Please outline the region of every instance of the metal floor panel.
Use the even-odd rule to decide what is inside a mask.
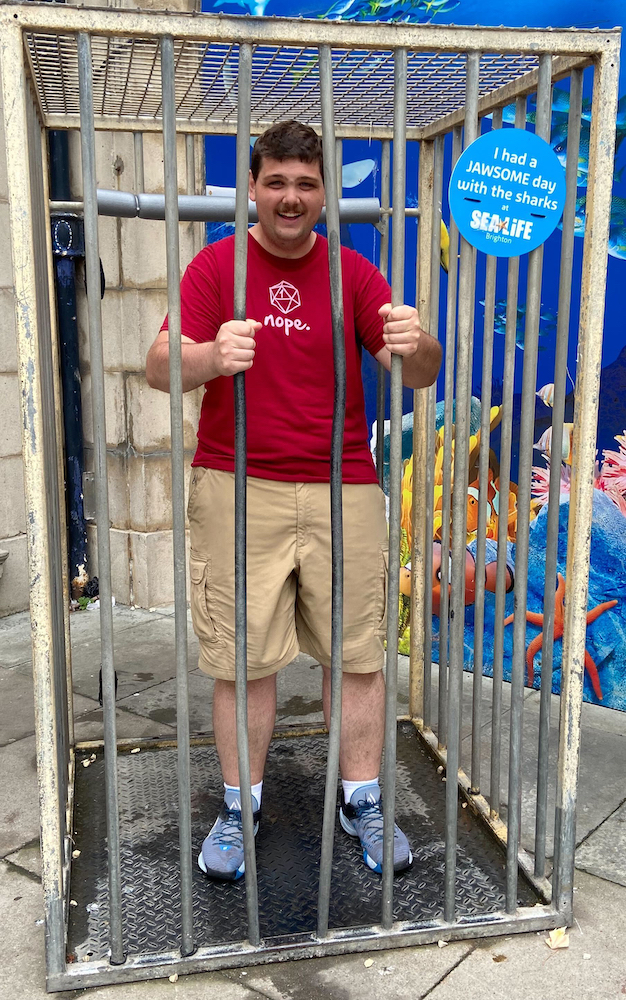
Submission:
[[[263,816],[257,840],[260,926],[263,938],[315,931],[327,737],[321,734],[274,739],[271,744],[263,791]],[[120,828],[125,943],[128,954],[158,953],[179,947],[180,923],[178,857],[176,751],[170,747],[119,754]],[[397,764],[397,820],[409,838],[415,858],[411,869],[395,878],[394,918],[427,922],[443,915],[445,784],[410,723],[400,723],[398,731]],[[78,754],[75,807],[75,848],[81,852],[72,867],[71,898],[68,947],[69,961],[105,958],[109,949],[104,793],[104,767],[102,754],[86,769],[79,764],[88,754]],[[214,745],[191,748],[194,924],[197,945],[209,945],[246,939],[245,882],[223,883],[208,880],[194,864],[202,841],[215,819],[221,800],[221,775]],[[458,914],[479,916],[503,909],[505,897],[505,860],[502,851],[470,809],[459,809]],[[380,922],[381,878],[364,866],[357,843],[342,831],[337,820],[330,916],[331,928],[371,925]],[[540,900],[520,875],[519,904],[529,906]]]

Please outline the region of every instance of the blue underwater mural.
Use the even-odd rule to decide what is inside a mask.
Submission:
[[[610,226],[608,273],[592,527],[584,699],[626,712],[626,328],[623,321],[623,292],[626,270],[626,66],[621,71],[616,127],[615,168]],[[468,25],[607,28],[626,24],[626,8],[622,0],[552,0],[547,4],[532,0],[521,6],[517,0],[330,0],[305,0],[297,5],[291,0],[203,0],[203,9],[209,12]],[[549,463],[553,452],[552,413],[561,234],[558,228],[545,243],[535,413],[535,463],[531,512],[526,643],[528,685],[540,685]],[[488,562],[496,558],[497,521],[502,514],[509,519],[507,565],[512,590],[507,599],[507,616],[513,612],[519,432],[526,307],[521,299],[517,311],[513,449],[509,497],[499,497],[500,412],[506,307],[506,273],[497,272],[493,383],[490,387],[491,420],[488,529]],[[578,171],[570,336],[567,366],[568,385],[564,434],[561,444],[561,493],[557,577],[553,582],[556,614],[553,691],[560,691],[561,644],[558,625],[563,606],[571,449],[580,283],[588,179],[591,106],[591,78],[586,72],[583,87],[582,123]],[[380,197],[380,142],[344,141],[343,194]],[[477,336],[473,365],[472,433],[468,498],[468,567],[476,544],[477,462],[482,391],[480,338],[485,306],[477,297],[475,317]],[[233,185],[235,174],[235,142],[231,137],[207,138],[207,182],[217,185]],[[551,146],[563,165],[567,154],[569,94],[566,80],[553,87]],[[405,460],[403,526],[410,528],[409,489],[412,472],[412,393],[407,390],[404,397],[403,456]],[[341,239],[378,263],[379,239],[372,226],[344,226]],[[415,301],[416,224],[407,220],[406,301]],[[487,589],[485,604],[484,673],[492,671],[495,595]],[[376,410],[375,365],[366,355],[363,368],[368,422],[372,428]],[[407,205],[416,207],[418,163],[413,143],[407,149]],[[473,666],[474,614],[470,588],[465,627],[465,660],[468,670]],[[504,676],[510,678],[513,627],[508,623],[504,630]],[[435,547],[441,528],[441,486],[435,486]],[[441,463],[443,402],[437,404],[437,461]],[[209,242],[233,232],[232,226],[216,224],[208,226]],[[439,618],[433,614],[433,659],[438,659]],[[445,315],[447,280],[442,270],[440,295],[441,315]],[[484,256],[478,255],[477,288],[484,287]],[[527,127],[534,127],[535,100],[527,99]],[[513,104],[503,112],[504,128],[514,125]],[[445,178],[449,177],[451,150],[447,144],[444,157]],[[525,284],[527,258],[521,257],[521,289]],[[438,384],[437,400],[443,401],[443,373]],[[449,223],[449,208],[444,194],[443,219]],[[485,118],[481,129],[488,131],[492,123]],[[408,632],[401,639],[401,648],[406,648]],[[433,591],[433,609],[439,608]]]

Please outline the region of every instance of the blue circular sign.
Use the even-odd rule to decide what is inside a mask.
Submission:
[[[565,201],[565,174],[560,162],[548,143],[531,131],[508,129],[494,129],[479,137],[466,148],[455,165],[449,184],[449,201],[451,213],[461,234],[470,244],[489,255],[505,257],[517,256],[529,252],[543,243],[559,224]]]

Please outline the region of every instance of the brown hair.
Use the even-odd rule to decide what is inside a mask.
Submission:
[[[321,175],[323,179],[323,162],[322,141],[315,131],[310,127],[295,120],[276,122],[266,130],[257,140],[252,150],[251,163],[251,173],[256,182],[264,157],[280,161],[294,158],[306,163],[318,163]]]

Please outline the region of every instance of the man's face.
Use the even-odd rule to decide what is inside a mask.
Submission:
[[[310,164],[294,158],[280,161],[263,157],[256,183],[250,173],[249,186],[249,196],[257,205],[260,226],[268,249],[284,256],[297,256],[309,249],[311,231],[317,222],[324,203],[324,187],[318,161]]]

